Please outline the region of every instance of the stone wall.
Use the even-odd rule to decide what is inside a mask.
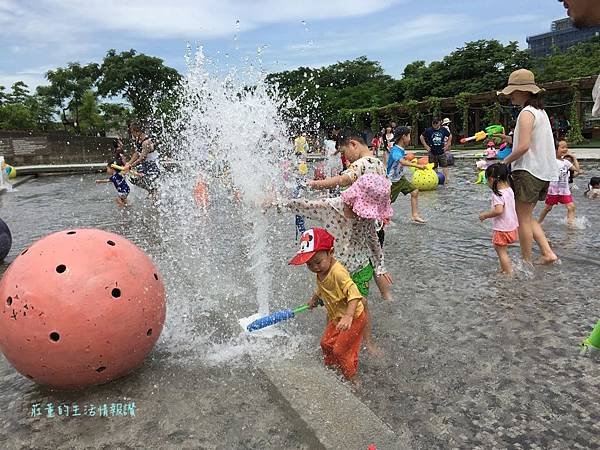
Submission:
[[[4,157],[7,163],[14,166],[96,163],[108,162],[112,155],[112,138],[76,136],[60,133],[35,133],[15,131],[0,131],[0,155]]]

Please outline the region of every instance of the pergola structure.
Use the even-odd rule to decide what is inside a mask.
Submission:
[[[341,121],[361,129],[370,128],[374,133],[390,122],[410,125],[413,130],[412,136],[413,144],[417,143],[419,135],[425,127],[429,126],[432,116],[447,117],[452,120],[455,134],[464,136],[473,134],[491,124],[501,124],[507,129],[514,125],[514,114],[507,98],[497,95],[496,91],[475,94],[463,93],[455,97],[445,98],[432,98],[419,102],[413,101],[403,104],[394,104],[383,107],[340,111]],[[596,80],[595,76],[570,80],[549,82],[539,85],[545,89],[546,108],[549,115],[553,115],[553,109],[557,110],[569,120],[575,136],[581,137],[585,110],[591,108],[590,94]],[[600,129],[593,129],[593,138],[600,137]],[[562,103],[552,104],[550,99],[557,100]],[[584,107],[589,103],[589,108]]]

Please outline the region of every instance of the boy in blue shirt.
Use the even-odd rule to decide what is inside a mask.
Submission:
[[[447,184],[449,177],[448,163],[446,154],[452,142],[452,135],[446,128],[441,126],[441,120],[436,118],[432,122],[432,127],[426,129],[420,137],[420,141],[427,151],[429,156],[429,162],[434,164],[434,169],[441,166]]]
[[[404,195],[411,194],[411,216],[413,221],[417,223],[427,223],[420,215],[418,211],[418,189],[410,183],[403,173],[404,166],[412,167],[423,170],[426,166],[409,161],[406,157],[406,152],[404,147],[410,143],[411,139],[411,130],[409,127],[401,126],[394,129],[394,146],[391,148],[387,168],[387,177],[392,182],[391,191],[391,202],[394,203],[400,193]]]
[[[121,172],[113,167],[113,163],[109,162],[107,165],[106,171],[110,178],[100,180],[96,180],[96,184],[107,183],[112,182],[117,190],[117,196],[116,201],[118,205],[122,207],[128,205],[127,200],[128,195],[130,191],[130,187],[124,178],[120,173]]]

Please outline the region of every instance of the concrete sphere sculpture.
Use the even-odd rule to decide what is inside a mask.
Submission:
[[[12,236],[9,228],[5,222],[0,219],[0,261],[4,260],[10,251],[12,244]]]
[[[118,235],[95,229],[76,229],[63,231],[46,236],[21,253],[6,271],[0,283],[0,349],[8,360],[19,372],[37,383],[61,389],[77,389],[92,385],[105,383],[128,374],[141,364],[153,347],[162,330],[166,314],[165,294],[162,280],[150,257],[128,240]]]
[[[415,187],[421,191],[425,191],[434,190],[438,187],[439,181],[438,174],[430,167],[434,164],[429,164],[426,169],[416,170],[413,175],[412,183]]]

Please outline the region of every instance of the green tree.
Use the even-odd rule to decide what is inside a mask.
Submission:
[[[22,81],[16,81],[11,87],[11,93],[7,95],[7,102],[14,104],[24,104],[30,95],[29,89],[27,85]]]
[[[546,82],[560,80],[565,80],[596,75],[600,66],[600,37],[596,37],[589,41],[574,46],[562,53],[557,52],[547,57],[537,59],[534,63],[534,71],[537,79],[541,82]]]
[[[132,111],[127,107],[121,104],[113,103],[101,103],[98,107],[100,111],[103,124],[103,128],[105,132],[120,130],[126,129],[126,124],[132,119]]]
[[[100,114],[95,94],[89,90],[84,93],[79,111],[79,127],[82,133],[90,135],[96,135],[103,127],[104,123]]]
[[[141,54],[132,49],[128,51],[117,54],[115,50],[111,49],[107,53],[100,68],[101,75],[97,85],[98,89],[98,94],[104,97],[122,97],[129,102],[138,118],[143,119],[149,118],[152,114],[154,107],[167,98],[176,94],[176,88],[181,77],[176,70],[164,65],[162,59]]]
[[[356,59],[341,62],[318,69],[302,67],[295,70],[267,75],[267,81],[278,85],[281,92],[296,102],[296,107],[287,112],[292,117],[303,117],[301,124],[313,127],[317,124],[324,122],[329,124],[348,121],[350,117],[340,112],[345,109],[364,109],[391,103],[397,99],[400,89],[397,81],[385,74],[381,65],[362,56]],[[374,125],[371,119],[369,124]]]
[[[60,108],[62,120],[65,130],[69,124],[79,131],[78,126],[80,121],[79,114],[79,110],[82,104],[85,93],[92,89],[99,75],[99,66],[94,63],[82,66],[78,63],[69,63],[66,68],[58,68],[47,72],[46,77],[51,84],[47,86],[41,86],[37,88],[38,95],[48,98],[53,107]]]
[[[497,89],[504,85],[510,73],[519,68],[531,68],[531,60],[527,51],[519,50],[517,42],[511,42],[506,46],[495,40],[479,40],[467,43],[439,61],[434,61],[428,66],[422,61],[416,61],[406,66],[402,80],[406,99],[422,100],[429,96],[444,97],[451,97],[465,91],[472,92],[484,92]]]

